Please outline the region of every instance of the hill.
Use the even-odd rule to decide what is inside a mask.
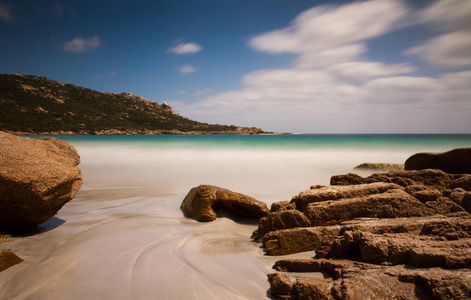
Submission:
[[[267,133],[260,129],[234,126],[206,124],[194,121],[179,115],[165,102],[161,104],[124,92],[120,94],[112,93],[104,93],[70,84],[66,84],[43,77],[21,75],[17,74],[0,74],[0,130],[17,133],[32,134],[203,134],[207,133],[216,134],[254,134]]]

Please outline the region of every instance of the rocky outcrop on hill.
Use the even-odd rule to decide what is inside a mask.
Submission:
[[[458,148],[446,152],[440,153],[418,153],[413,155],[406,160],[405,165],[405,170],[437,169],[439,169],[445,172],[455,174],[460,174],[464,173],[469,174],[471,173],[471,148]]]
[[[77,166],[80,162],[80,158],[75,149],[67,142],[53,138],[44,138],[34,139],[16,136],[1,132],[0,134],[0,228],[7,229],[16,229],[28,227],[42,223],[55,215],[60,208],[75,196],[82,184],[82,178],[81,173]]]
[[[249,218],[259,218],[267,215],[269,211],[266,204],[251,197],[225,189],[219,187],[208,185],[201,185],[190,190],[189,192],[182,202],[181,208],[186,217],[196,219],[197,221],[204,222],[214,221],[217,217],[217,211],[225,211],[240,217]]]
[[[365,178],[354,174],[332,176],[330,187],[314,186],[309,190],[302,192],[291,200],[273,204],[269,215],[260,219],[259,226],[252,237],[261,242],[267,255],[283,255],[311,251],[314,259],[292,260],[279,260],[273,268],[284,273],[274,273],[269,275],[272,297],[282,299],[462,299],[471,298],[471,229],[469,175],[454,175],[438,170],[425,170],[401,171],[374,174]],[[320,276],[314,276],[313,272],[320,272]]]

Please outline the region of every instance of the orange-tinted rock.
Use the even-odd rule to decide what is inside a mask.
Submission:
[[[82,178],[81,173],[77,166],[80,162],[80,158],[75,149],[65,141],[53,138],[43,138],[35,139],[15,136],[0,131],[0,228],[18,228],[27,227],[42,223],[55,215],[60,208],[75,196],[82,184]]]
[[[269,212],[266,204],[251,197],[222,188],[209,185],[201,185],[190,190],[189,192],[182,202],[181,208],[186,217],[196,219],[197,221],[204,222],[214,221],[217,217],[217,210],[225,211],[244,218],[260,218],[266,216]]]

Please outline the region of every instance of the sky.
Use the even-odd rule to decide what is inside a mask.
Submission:
[[[301,133],[471,133],[471,0],[379,0],[357,1],[285,0],[120,0],[116,1],[0,0],[0,74],[15,73],[40,76],[104,92],[120,93],[126,91],[156,102],[167,102],[181,115],[201,122],[256,127],[269,131]]]

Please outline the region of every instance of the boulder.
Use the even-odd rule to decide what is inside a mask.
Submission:
[[[471,174],[471,147],[469,148],[459,148],[441,153],[417,153],[408,158],[405,163],[405,170],[438,169],[451,174]]]
[[[251,197],[222,188],[209,185],[201,185],[191,189],[182,202],[181,208],[185,216],[201,222],[205,222],[214,221],[217,217],[217,210],[226,211],[240,217],[249,218],[260,218],[266,216],[269,212],[268,208],[266,204]]]
[[[15,136],[0,131],[0,228],[13,229],[25,228],[42,223],[55,215],[59,209],[76,195],[82,183],[81,171],[76,167],[80,162],[80,158],[75,149],[67,142],[53,138],[41,138],[35,139]]]

